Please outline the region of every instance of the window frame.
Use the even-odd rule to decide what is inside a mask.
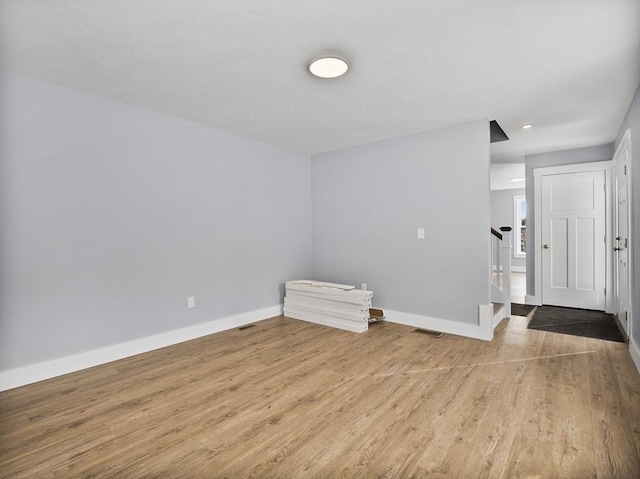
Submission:
[[[526,195],[513,195],[513,212],[514,218],[513,241],[513,258],[526,258],[526,251],[521,251],[521,243],[520,239],[522,234],[522,227],[520,211],[521,204],[525,203],[525,222],[526,220]],[[526,231],[526,222],[524,228]]]

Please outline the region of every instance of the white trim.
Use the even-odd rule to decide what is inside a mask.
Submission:
[[[487,305],[480,305],[479,315],[483,325],[463,323],[455,321],[402,312],[395,311],[384,308],[385,316],[386,321],[439,332],[477,339],[486,340],[490,341],[493,337],[492,320],[493,304]]]
[[[542,243],[541,236],[542,236],[541,227],[542,222],[541,215],[542,204],[541,177],[542,176],[537,169],[533,169],[534,179],[534,234],[534,289],[536,297],[534,304],[540,305],[542,296],[542,256],[540,248]],[[525,296],[525,301],[528,304],[532,304],[527,299]]]
[[[519,212],[519,205],[522,201],[526,203],[526,195],[522,194],[523,195],[513,195],[513,231],[513,257],[517,259],[526,259],[526,252],[524,253],[520,252],[520,242],[521,228],[519,224],[519,220],[521,220]]]
[[[540,298],[534,295],[525,295],[525,304],[530,305],[541,306],[542,302],[541,304]]]
[[[628,303],[629,309],[626,324],[627,329],[626,333],[628,338],[632,338],[633,312],[633,276],[632,272],[633,268],[633,216],[632,211],[633,207],[632,200],[632,163],[633,165],[632,151],[631,130],[627,129],[622,138],[614,155],[613,162],[615,165],[614,170],[617,170],[620,156],[626,147],[629,152],[627,165],[627,200],[628,204],[627,233],[628,242],[627,261],[629,266],[627,279],[629,292]],[[618,313],[617,308],[618,298],[612,294],[612,310]],[[616,291],[617,276],[613,274],[612,284],[613,283],[612,291]],[[617,198],[617,192],[612,192],[613,198]],[[614,208],[611,215],[613,215],[618,211]],[[612,265],[613,273],[616,268]],[[618,220],[614,219],[613,224]],[[612,202],[617,202],[617,199]]]
[[[639,373],[640,373],[640,348],[635,343],[632,338],[630,338],[629,345],[629,351],[632,359]]]
[[[507,294],[495,284],[491,282],[491,299],[492,303],[500,303],[505,304],[507,301]]]
[[[542,254],[540,254],[542,246],[542,229],[541,225],[542,221],[541,215],[542,209],[542,196],[541,185],[543,176],[593,171],[604,171],[607,184],[610,184],[611,170],[614,165],[612,160],[595,162],[565,165],[549,167],[533,168],[534,182],[534,247],[535,251],[534,266],[534,286],[535,296],[527,296],[526,298],[536,298],[534,303],[530,303],[526,300],[527,304],[532,304],[541,305],[542,299]],[[609,258],[611,250],[610,243],[610,235],[606,235],[607,244],[605,250],[605,254]],[[609,267],[605,267],[605,284],[609,283],[612,274]],[[610,193],[611,188],[607,188],[605,199],[605,207],[610,204]],[[609,223],[611,223],[611,216],[606,214],[605,231],[609,231]],[[610,259],[607,260],[607,265],[610,265]]]
[[[606,187],[605,194],[605,287],[608,294],[605,295],[605,312],[610,314],[614,313],[614,294],[611,293],[614,291],[613,266],[613,260],[614,256],[613,251],[613,244],[615,236],[613,230],[614,226],[613,213],[614,209],[613,205],[615,196],[615,169],[614,162],[611,160],[611,166],[605,170],[605,183]]]
[[[601,171],[613,167],[611,159],[606,161],[601,161],[584,163],[547,167],[533,168],[534,179],[541,176],[583,172],[592,171]]]
[[[633,213],[633,146],[631,135],[631,131],[629,128],[623,137],[622,141],[629,141],[629,154],[628,169],[627,173],[628,177],[627,183],[628,189],[629,215],[628,222],[628,228],[629,246],[628,253],[629,275],[628,279],[629,289],[629,315],[627,319],[628,337],[632,337],[633,331],[634,317],[633,319],[634,304],[635,300],[633,295],[634,287],[633,263],[636,252],[634,250],[633,243],[635,240],[634,233],[635,221]],[[635,363],[640,372],[639,361]],[[639,350],[636,347],[636,352]]]
[[[500,310],[492,317],[491,322],[492,329],[495,329],[500,322],[507,317],[507,304],[504,304]],[[510,314],[509,312],[509,316],[510,318]]]
[[[510,269],[512,273],[513,272],[521,272],[525,273],[526,271],[526,266],[514,266],[512,265]],[[503,271],[503,266],[492,265],[492,271]]]
[[[0,391],[6,390],[103,364],[204,336],[280,315],[282,314],[282,304],[240,314],[146,337],[78,354],[19,368],[0,372]]]

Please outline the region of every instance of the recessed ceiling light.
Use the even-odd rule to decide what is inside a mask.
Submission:
[[[533,124],[532,123],[529,123],[522,125],[521,129],[529,129],[533,128]]]
[[[510,181],[513,182],[521,182],[526,180],[523,178],[511,178]]]
[[[347,71],[349,67],[349,62],[345,57],[333,54],[327,54],[314,57],[309,63],[308,70],[315,76],[322,78],[335,78],[344,75]]]

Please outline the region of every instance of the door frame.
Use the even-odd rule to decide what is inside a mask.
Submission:
[[[604,171],[605,177],[605,284],[606,291],[605,298],[605,312],[612,313],[615,306],[612,292],[613,288],[613,228],[612,189],[614,174],[614,161],[604,161],[537,168],[533,168],[534,182],[534,209],[533,213],[534,227],[534,289],[535,295],[527,297],[527,304],[543,305],[544,301],[542,293],[542,182],[542,176],[576,173],[594,171]]]
[[[627,338],[631,338],[632,333],[633,295],[633,269],[632,264],[633,224],[632,205],[631,201],[632,197],[632,153],[631,130],[627,129],[617,147],[612,161],[614,165],[613,174],[617,177],[620,156],[626,147],[629,151],[629,160],[627,166],[627,233],[628,240],[627,257],[628,269],[627,284],[629,289],[628,300],[628,306],[629,310],[626,324],[627,326]],[[613,223],[617,222],[617,190],[613,196],[615,207],[612,213],[613,217]],[[612,291],[617,291],[617,278],[615,267],[612,272],[613,276],[614,288]],[[618,315],[617,306],[617,297],[614,297],[614,313]]]

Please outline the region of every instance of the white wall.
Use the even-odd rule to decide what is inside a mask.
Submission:
[[[478,324],[478,305],[490,303],[490,202],[489,179],[489,123],[483,120],[314,156],[312,160],[312,195],[313,229],[312,266],[314,279],[359,285],[365,281],[374,294],[374,305],[392,310],[468,324]],[[426,240],[417,240],[417,230],[420,226],[426,229]]]
[[[523,188],[518,189],[491,191],[491,225],[496,229],[505,226],[515,227],[514,220],[514,201],[513,197],[517,195],[525,195],[526,190]],[[525,258],[512,258],[512,267],[521,270],[525,270]],[[516,239],[514,235],[513,241],[515,246]],[[511,234],[516,234],[514,229]]]
[[[4,371],[280,304],[285,280],[310,276],[310,158],[261,143],[195,124],[3,72],[1,90],[0,149],[0,366]],[[187,296],[196,296],[196,309],[187,309]]]

